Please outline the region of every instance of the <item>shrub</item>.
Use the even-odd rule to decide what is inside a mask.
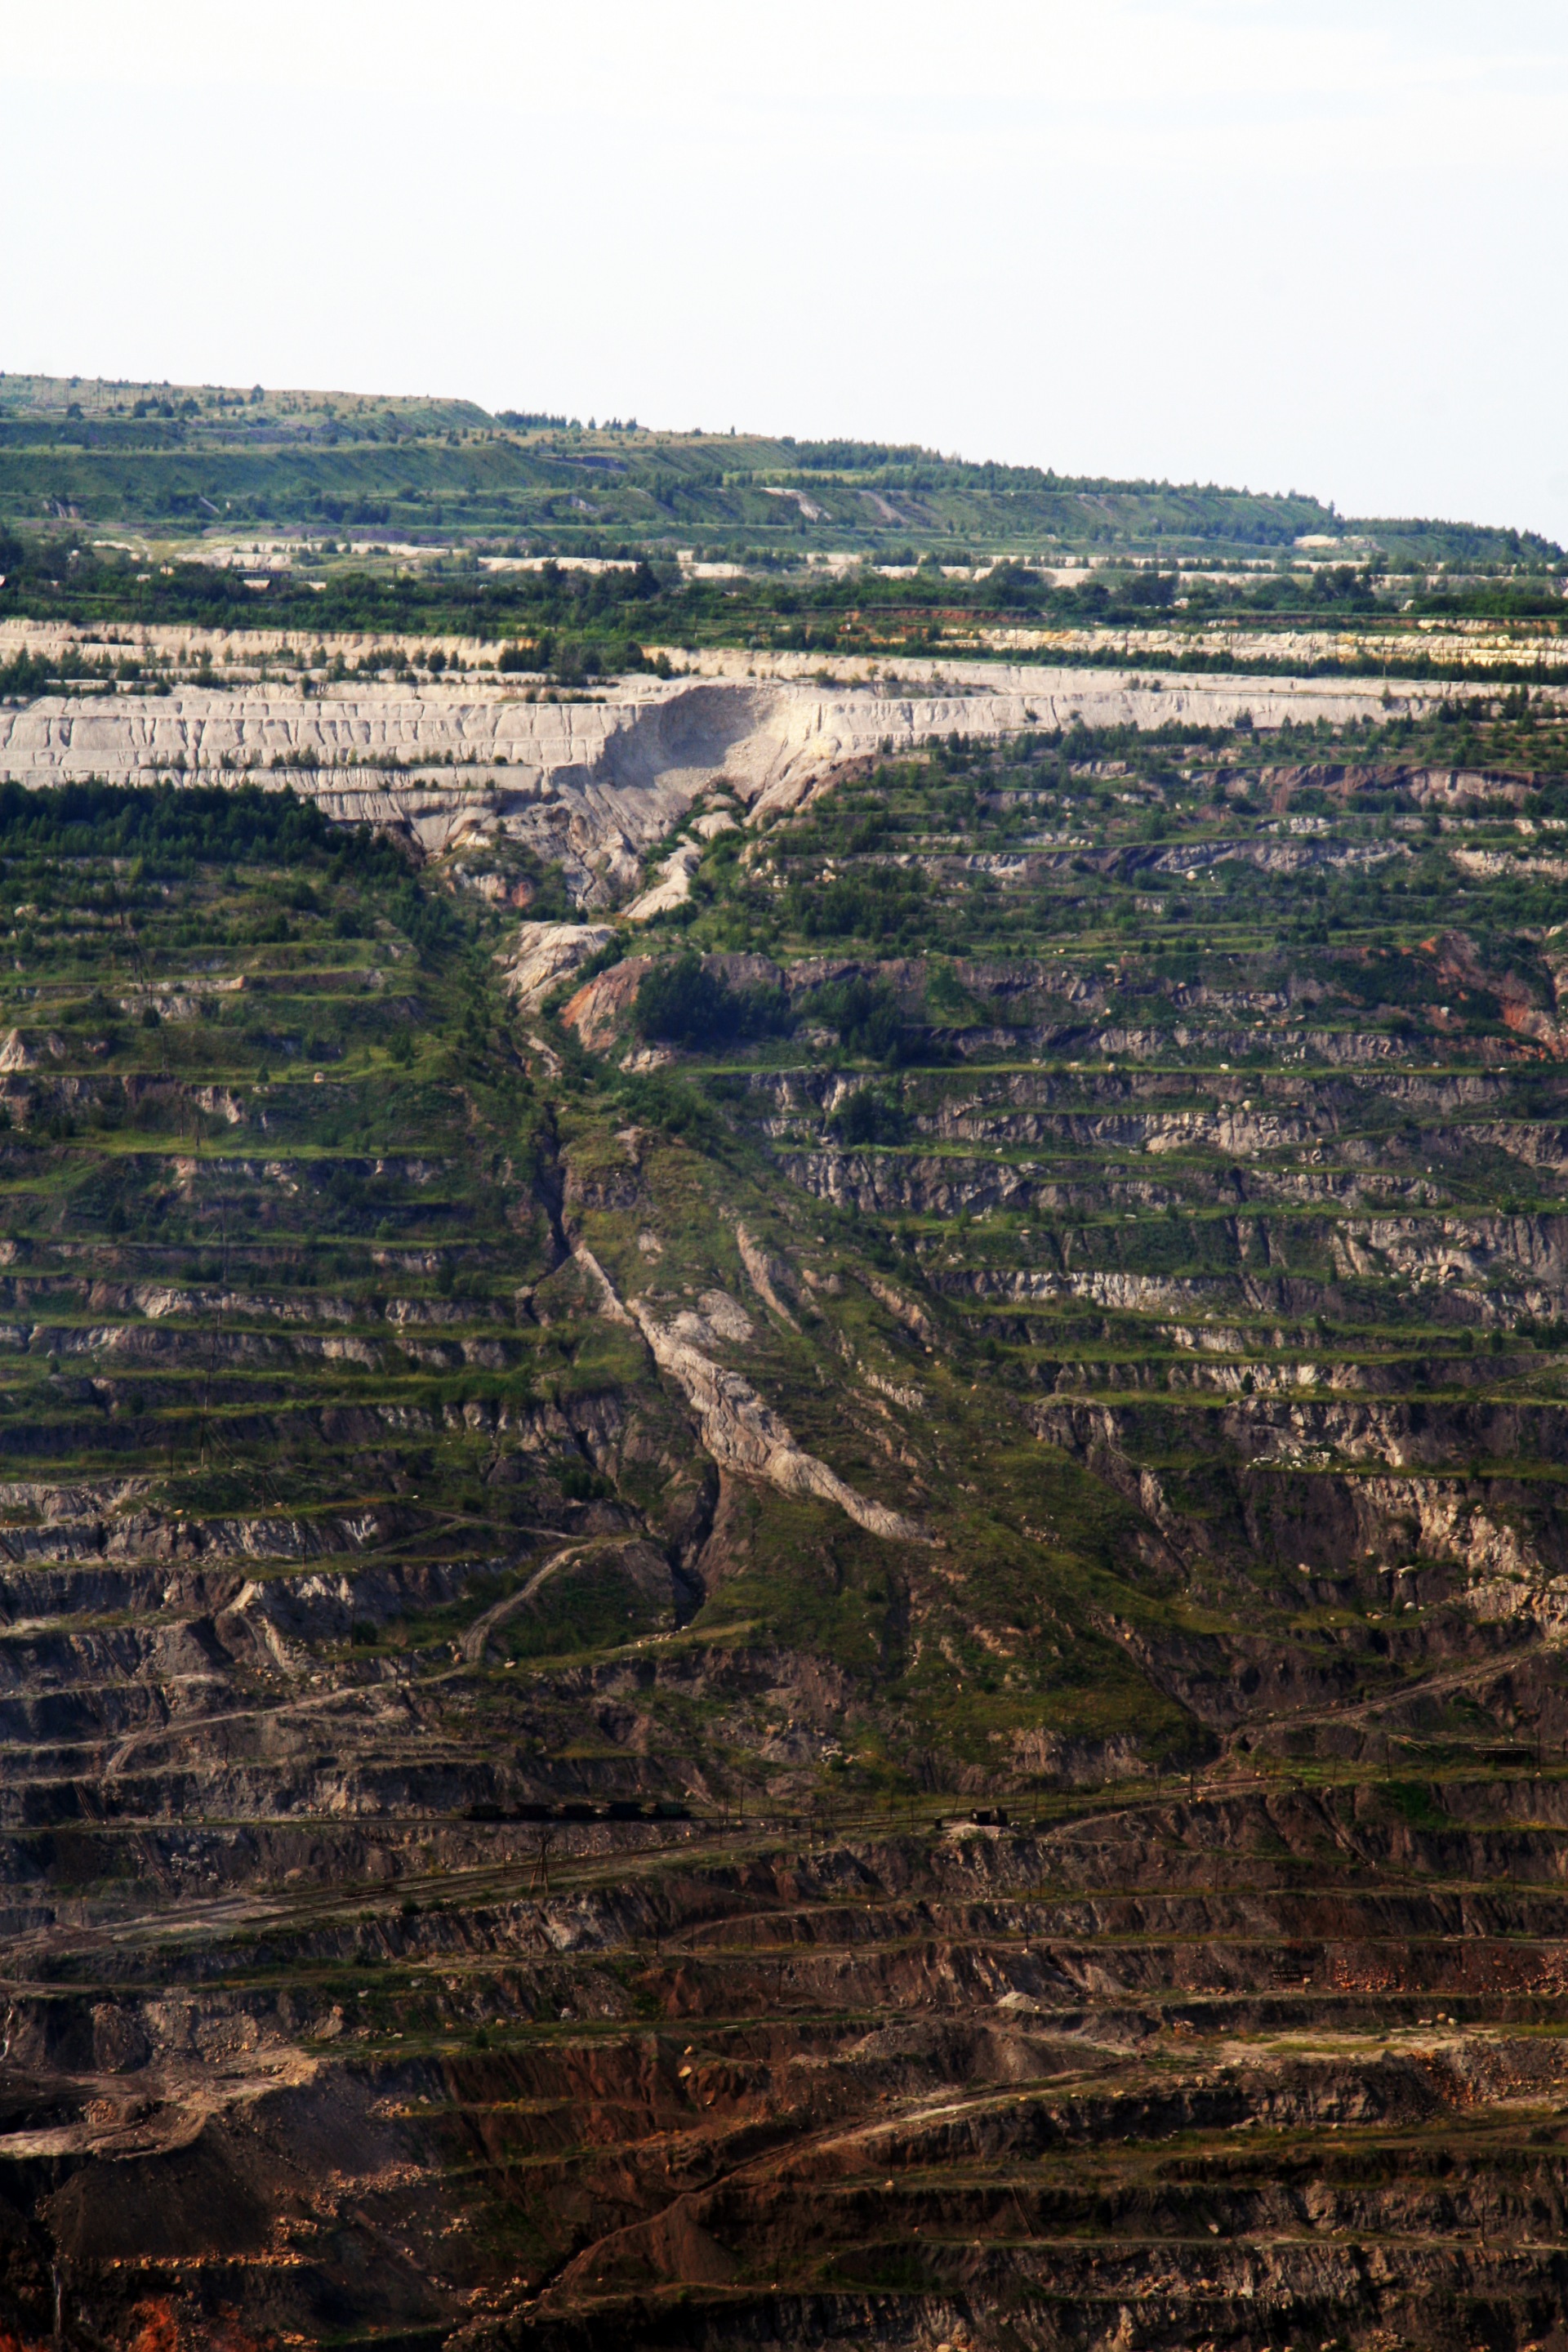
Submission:
[[[616,1090],[629,1117],[640,1124],[664,1131],[708,1153],[722,1151],[733,1140],[720,1117],[694,1088],[662,1072],[623,1075]]]
[[[777,1034],[789,1026],[790,1015],[781,992],[768,990],[735,991],[704,967],[699,957],[689,951],[655,965],[642,979],[633,1007],[633,1024],[643,1037],[690,1047],[717,1045],[745,1037]]]
[[[896,1000],[887,986],[855,976],[813,991],[806,1008],[811,1016],[837,1029],[845,1046],[851,1052],[897,1066],[906,1056],[911,1042]]]
[[[849,1148],[901,1141],[908,1129],[908,1118],[900,1105],[871,1087],[860,1087],[839,1105],[827,1122],[829,1132]]]

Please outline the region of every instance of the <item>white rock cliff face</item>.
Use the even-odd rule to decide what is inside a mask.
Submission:
[[[1227,726],[1247,711],[1262,729],[1293,719],[1389,715],[1383,681],[1173,677],[1162,683],[1104,671],[1039,670],[980,664],[962,675],[911,663],[889,666],[872,681],[725,675],[616,680],[596,702],[527,702],[500,677],[408,688],[353,682],[309,693],[271,684],[50,696],[0,712],[0,776],[34,787],[83,780],[293,785],[336,820],[394,828],[437,856],[472,834],[508,834],[562,864],[581,904],[606,907],[637,890],[646,851],[680,820],[699,794],[723,780],[753,818],[796,805],[838,764],[956,732],[984,739],[1083,721],[1153,728],[1175,719]],[[683,895],[687,875],[669,872],[638,903],[648,915]],[[1442,698],[1443,687],[1405,686],[1393,698],[1397,709]]]

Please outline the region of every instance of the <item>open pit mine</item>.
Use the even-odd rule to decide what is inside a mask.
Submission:
[[[1568,719],[1557,688],[695,653],[584,693],[398,648],[403,677],[358,676],[364,646],[185,630],[136,641],[137,676],[82,675],[0,709],[0,2344],[15,2352],[373,2346],[402,2352],[1538,2352],[1568,2342]],[[8,652],[120,661],[130,639],[37,624]]]

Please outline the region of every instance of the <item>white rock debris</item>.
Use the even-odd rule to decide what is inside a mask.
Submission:
[[[505,973],[506,986],[522,1010],[534,1010],[557,984],[601,950],[615,936],[611,926],[597,924],[523,923]]]
[[[677,1315],[672,1328],[679,1337],[701,1349],[726,1344],[744,1346],[755,1337],[755,1327],[741,1304],[721,1289],[702,1293],[696,1311],[687,1309]]]
[[[700,863],[701,851],[695,844],[686,843],[678,846],[657,868],[658,878],[625,910],[629,920],[643,921],[679,905],[689,896],[691,885]]]
[[[672,1327],[662,1325],[641,1299],[623,1304],[600,1264],[581,1244],[574,1254],[600,1293],[602,1313],[616,1324],[633,1323],[639,1328],[659,1369],[675,1380],[697,1414],[704,1445],[720,1467],[765,1481],[785,1493],[833,1502],[859,1527],[884,1538],[928,1544],[931,1540],[918,1523],[858,1494],[825,1463],[803,1450],[786,1425],[740,1374],[719,1366]]]
[[[780,1286],[787,1277],[787,1269],[757,1242],[743,1223],[737,1222],[736,1237],[742,1260],[747,1274],[763,1303],[792,1329],[798,1330],[799,1327],[780,1294]]]

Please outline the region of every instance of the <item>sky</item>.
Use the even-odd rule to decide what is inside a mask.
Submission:
[[[664,425],[873,437],[1083,473],[1310,490],[1354,516],[1430,514],[1536,529],[1567,543],[1568,9],[1561,0],[273,0],[247,8],[199,0],[0,0],[0,367],[12,371],[468,395],[483,404]]]

